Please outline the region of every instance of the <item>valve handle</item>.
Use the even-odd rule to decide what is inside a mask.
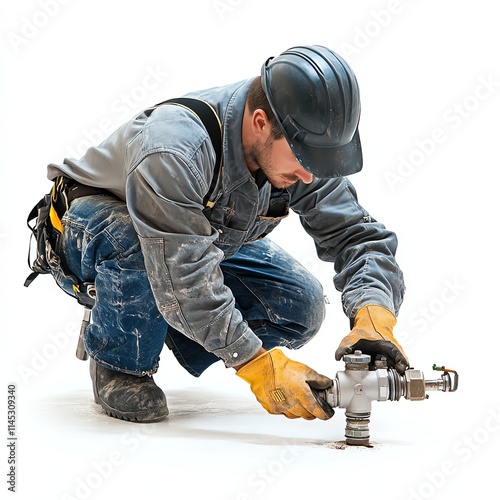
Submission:
[[[448,369],[444,366],[440,366],[433,364],[432,368],[436,371],[440,371],[444,372],[442,378],[446,377],[449,383],[447,384],[448,388],[447,392],[454,392],[457,390],[458,386],[459,377],[458,373],[454,370]],[[450,373],[453,374],[453,382],[450,374]]]

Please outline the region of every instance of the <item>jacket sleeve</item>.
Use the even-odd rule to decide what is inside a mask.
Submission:
[[[141,242],[147,273],[158,308],[167,323],[223,360],[228,367],[244,363],[256,354],[261,346],[261,341],[248,326],[235,306],[235,301],[230,289],[224,285],[222,272],[219,265],[224,255],[214,244],[218,233],[213,229],[203,213],[202,198],[207,191],[214,160],[213,150],[206,139],[189,157],[182,152],[165,150],[147,155],[128,175],[126,190],[127,204]]]
[[[318,256],[321,260],[334,263],[335,272],[334,285],[342,294],[342,304],[346,315],[352,319],[363,305],[377,304],[385,307],[397,315],[403,299],[405,289],[403,275],[396,261],[397,238],[395,234],[373,218],[369,214],[358,202],[356,191],[348,179],[316,179],[309,185],[299,183],[291,189],[291,208],[299,214],[302,225],[314,240]]]

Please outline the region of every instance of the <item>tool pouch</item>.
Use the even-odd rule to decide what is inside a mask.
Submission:
[[[45,274],[50,273],[50,268],[47,257],[47,251],[51,252],[51,246],[48,240],[47,229],[47,223],[50,207],[50,194],[47,194],[34,206],[29,215],[27,221],[28,226],[32,232],[30,239],[30,245],[28,257],[28,264],[33,273],[25,282],[25,286],[28,286],[38,274]],[[34,237],[36,241],[36,257],[31,263],[31,241]],[[31,227],[30,222],[34,220],[35,224]]]
[[[77,299],[80,304],[91,308],[95,300],[90,290],[94,289],[92,283],[82,282],[75,276],[66,270],[56,250],[59,246],[63,229],[61,221],[65,211],[69,208],[71,201],[79,197],[95,194],[111,194],[103,189],[82,185],[70,179],[61,176],[55,179],[51,192],[43,197],[33,208],[28,215],[27,224],[32,233],[30,239],[28,255],[28,264],[32,272],[25,281],[24,285],[28,287],[39,274],[52,274],[58,285],[66,292]],[[36,244],[36,255],[33,261],[31,259],[32,241],[34,237]]]

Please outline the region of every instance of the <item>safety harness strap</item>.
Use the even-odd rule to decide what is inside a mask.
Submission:
[[[222,167],[222,124],[214,108],[208,102],[194,98],[181,97],[167,100],[155,105],[154,108],[167,104],[179,105],[192,111],[199,119],[203,124],[211,140],[216,156],[216,161],[211,183],[210,187],[204,198],[204,205],[212,209],[215,203],[211,199],[217,185]]]

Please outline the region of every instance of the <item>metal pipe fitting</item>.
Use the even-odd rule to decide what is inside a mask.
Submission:
[[[455,392],[458,387],[458,375],[456,371],[434,365],[432,369],[444,372],[438,380],[425,380],[424,374],[419,370],[409,369],[402,375],[395,370],[388,368],[384,360],[377,360],[375,370],[369,370],[370,356],[356,350],[354,354],[344,355],[345,370],[337,373],[332,385],[327,391],[320,391],[319,395],[333,408],[345,408],[346,426],[345,432],[346,444],[353,445],[369,445],[369,423],[372,401],[397,401],[402,397],[411,401],[424,400],[428,398],[427,391]]]

